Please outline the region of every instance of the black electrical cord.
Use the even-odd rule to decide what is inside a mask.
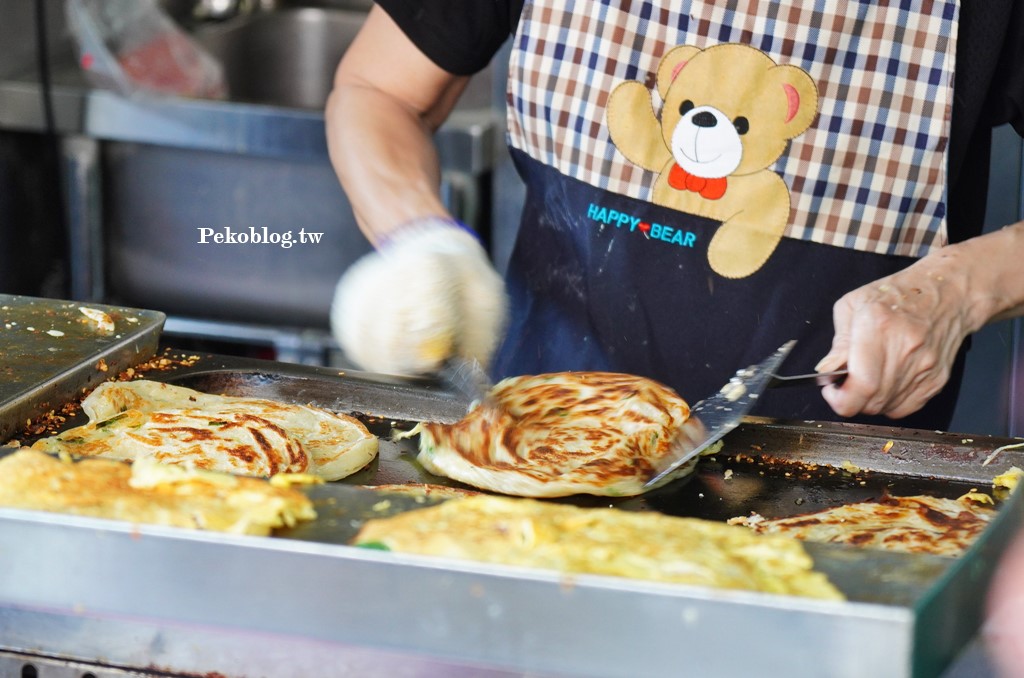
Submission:
[[[61,261],[66,259],[67,245],[69,236],[64,188],[62,177],[60,143],[56,120],[49,55],[49,46],[46,10],[46,0],[34,0],[34,21],[37,63],[44,125],[44,161],[52,181],[53,202],[56,212],[53,217],[56,230],[61,236],[50,242],[50,251],[57,253]],[[67,277],[58,273],[59,279]],[[67,283],[62,283],[59,287],[64,288]]]
[[[41,98],[45,127],[47,136],[56,137],[56,126],[52,92],[52,85],[49,58],[48,34],[46,17],[45,0],[35,0],[34,6],[35,12],[35,30],[37,53],[37,62],[41,93]]]

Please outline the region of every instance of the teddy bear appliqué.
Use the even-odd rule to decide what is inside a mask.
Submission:
[[[789,141],[806,131],[817,114],[818,90],[810,75],[796,66],[778,64],[761,51],[745,45],[729,43],[702,49],[685,45],[674,48],[664,56],[658,66],[656,85],[663,103],[660,120],[653,106],[651,93],[643,82],[626,81],[611,92],[606,110],[609,133],[615,147],[631,162],[657,174],[650,200],[655,204],[722,222],[708,246],[708,260],[712,270],[727,278],[743,278],[757,271],[773,253],[787,226],[790,210],[790,190],[781,177],[769,168],[783,153]]]

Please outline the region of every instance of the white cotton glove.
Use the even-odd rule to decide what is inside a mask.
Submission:
[[[473,234],[454,222],[439,218],[427,218],[402,227],[376,251],[363,256],[341,278],[336,289],[331,311],[332,331],[349,358],[363,369],[390,374],[424,374],[436,372],[448,358],[457,355],[474,358],[484,365],[488,364],[505,324],[508,305],[503,281],[491,264],[485,251]]]

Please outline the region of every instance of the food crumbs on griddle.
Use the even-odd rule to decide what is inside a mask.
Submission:
[[[168,352],[161,356],[157,356],[127,369],[120,373],[114,380],[121,381],[128,381],[143,378],[146,373],[154,371],[169,371],[175,369],[194,366],[202,358],[197,355],[172,354]]]
[[[860,473],[862,469],[854,464],[848,460],[844,460],[840,466],[843,470],[851,474],[855,474]]]
[[[892,440],[888,440],[884,445],[881,450],[883,453],[887,453],[891,450],[894,445],[894,441]]]
[[[67,419],[65,415],[69,415],[73,412],[73,408],[69,408],[68,403],[62,406],[60,415],[55,410],[50,410],[41,415],[36,420],[27,419],[25,428],[22,432],[23,437],[30,437],[53,433],[58,430],[63,426]]]
[[[101,358],[96,365],[96,370],[103,372],[107,372],[109,368],[105,360]]]
[[[980,491],[976,488],[971,488],[970,491],[957,498],[958,501],[971,501],[980,504],[984,504],[995,505],[995,500],[989,495]]]
[[[80,306],[79,311],[89,319],[102,332],[108,334],[113,333],[116,328],[114,320],[106,313],[98,309]]]

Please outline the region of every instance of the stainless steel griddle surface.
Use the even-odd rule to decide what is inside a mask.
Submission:
[[[558,500],[584,506],[609,506],[637,510],[653,509],[666,514],[724,520],[754,511],[768,517],[782,517],[889,494],[898,495],[923,494],[955,498],[984,483],[988,474],[1006,463],[984,468],[976,464],[997,442],[949,434],[915,432],[894,428],[786,423],[752,419],[731,436],[722,454],[702,459],[695,474],[637,498],[614,498],[579,495]],[[392,406],[391,416],[380,416],[381,405],[367,402],[364,383],[345,381],[345,374],[335,380],[281,373],[270,375],[228,368],[203,370],[201,362],[194,371],[188,369],[167,377],[167,381],[205,392],[264,397],[317,405],[355,415],[380,439],[380,456],[366,468],[342,481],[346,484],[375,485],[402,483],[429,483],[471,489],[475,488],[426,472],[416,460],[417,439],[392,440],[392,432],[408,430],[423,416],[410,417]],[[429,418],[451,421],[460,417],[465,405],[441,386],[425,382],[446,406]],[[911,449],[923,456],[915,462],[901,462],[899,457]],[[885,453],[881,451],[891,439],[893,443]]]
[[[985,586],[998,557],[1024,517],[1019,494],[1006,503],[983,537],[961,559],[894,553],[832,545],[806,545],[816,564],[850,599],[820,611],[813,602],[732,592],[706,597],[625,580],[590,586],[586,577],[567,589],[541,572],[527,576],[499,567],[364,552],[345,546],[365,521],[437,502],[360,487],[396,483],[460,484],[428,474],[416,461],[416,440],[392,441],[390,434],[423,419],[455,421],[466,406],[442,384],[206,355],[194,364],[145,375],[205,392],[266,398],[313,405],[358,416],[380,439],[380,457],[349,479],[309,489],[319,515],[317,521],[265,538],[244,538],[241,551],[233,539],[215,535],[167,540],[165,558],[185,562],[201,549],[217,549],[219,558],[241,558],[255,571],[271,571],[287,555],[326,591],[309,598],[300,584],[278,583],[273,605],[315,615],[317,632],[345,642],[394,643],[391,633],[401,634],[400,649],[482,666],[504,666],[538,673],[632,675],[665,660],[654,654],[634,666],[635,655],[599,638],[574,648],[520,649],[503,656],[502,644],[475,637],[482,634],[529,645],[538,632],[558,634],[565,624],[592,624],[594,612],[613,601],[623,626],[616,634],[645,634],[641,643],[660,633],[678,634],[679,606],[716,620],[706,634],[685,623],[684,649],[695,666],[758,668],[771,656],[792,675],[844,675],[846,663],[887,669],[890,675],[932,675],[948,663],[980,624]],[[638,498],[569,497],[558,501],[723,520],[755,511],[767,517],[786,516],[881,495],[929,494],[955,498],[972,489],[990,490],[992,478],[1013,465],[1024,466],[1022,452],[1012,449],[985,464],[993,449],[1017,441],[895,428],[749,419],[726,438],[722,453],[701,461],[695,474]],[[344,582],[355,576],[389,623],[380,637],[333,615],[323,598],[352,595],[317,576]],[[207,626],[233,619],[229,597],[213,591],[190,618]],[[743,638],[747,656],[722,655],[716,638],[722,627],[756,633]],[[143,609],[170,608],[191,591],[167,580]],[[114,533],[76,530],[61,517],[50,517],[35,527],[59,531],[61,542]],[[445,633],[435,638],[415,624],[422,605]],[[504,611],[481,627],[475,600],[493,595],[489,614]],[[304,623],[282,611],[272,630],[283,631]],[[417,590],[416,604],[391,593],[394,587]],[[112,558],[134,557],[138,548],[110,551]],[[140,612],[118,598],[119,615]],[[530,620],[520,625],[512,611],[520,609]],[[804,666],[794,653],[814,654]],[[845,633],[855,635],[853,644],[836,640]],[[317,570],[323,557],[334,563],[326,570]],[[81,416],[66,421],[66,428],[83,422]],[[142,534],[163,535],[142,525]]]

